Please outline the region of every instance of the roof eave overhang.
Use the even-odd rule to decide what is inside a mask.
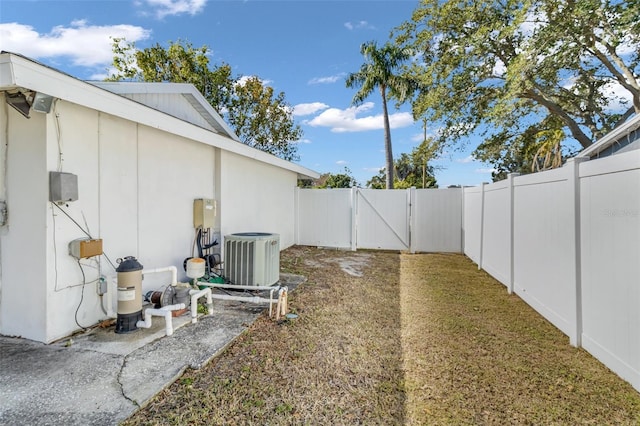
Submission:
[[[294,163],[289,162],[241,143],[228,136],[223,136],[121,96],[73,77],[14,53],[2,52],[0,56],[0,91],[22,88],[39,92],[128,120],[134,117],[137,123],[190,139],[246,157],[292,171],[303,177],[318,178],[318,173]]]
[[[637,114],[618,127],[614,129],[590,146],[586,148],[576,155],[576,158],[590,158],[600,153],[616,142],[625,137],[635,130],[640,128],[640,114]]]

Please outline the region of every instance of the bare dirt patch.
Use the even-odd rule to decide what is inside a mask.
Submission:
[[[285,272],[303,274],[309,279],[290,294],[291,311],[299,315],[298,319],[276,323],[264,315],[220,356],[198,371],[189,371],[124,424],[337,425],[366,424],[386,425],[419,424],[640,424],[640,394],[584,351],[570,346],[567,338],[523,302],[461,255],[410,255],[388,252],[351,252],[295,247],[283,251],[280,264]]]

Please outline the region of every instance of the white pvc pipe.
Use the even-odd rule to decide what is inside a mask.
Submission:
[[[112,297],[113,291],[117,286],[116,277],[112,276],[113,277],[107,277],[107,290],[106,295],[107,313],[107,317],[112,318],[116,318],[117,316],[116,312],[114,312],[113,305],[113,299]]]
[[[177,268],[174,266],[166,266],[168,267],[163,267],[152,269],[147,269],[142,271],[143,275],[147,274],[158,273],[167,272],[171,272],[172,276],[171,286],[176,286],[177,284]]]
[[[197,285],[200,285],[215,288],[237,289],[250,290],[270,290],[275,289],[277,290],[281,287],[277,286],[261,286],[239,285],[219,283],[211,283],[207,282],[197,281]]]
[[[273,296],[275,291],[279,292],[278,293],[278,309],[280,313],[283,309],[281,299],[284,293],[285,299],[288,292],[288,287],[275,287],[271,286],[266,288],[270,290],[270,297],[266,298],[257,296],[239,296],[219,294],[211,294],[213,299],[236,301],[254,303],[261,304],[259,303],[269,304],[269,316],[272,317],[273,311],[274,298]]]
[[[154,308],[149,308],[145,309],[144,314],[145,320],[136,322],[136,326],[140,328],[150,328],[152,324],[152,316],[161,316],[165,318],[166,335],[170,337],[173,333],[172,320],[172,311],[175,310],[184,309],[185,305],[181,303],[181,304],[168,305],[158,309]]]
[[[198,304],[197,302],[199,298],[206,295],[207,298],[208,314],[212,316],[213,312],[212,297],[211,288],[207,288],[200,290],[190,290],[189,293],[191,297],[191,311],[192,323],[197,323],[197,308]]]
[[[272,303],[273,300],[271,299],[255,296],[236,296],[228,295],[216,294],[211,297],[215,299],[226,300],[239,301],[243,302],[262,303]]]

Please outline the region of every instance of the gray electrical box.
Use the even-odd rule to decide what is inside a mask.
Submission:
[[[65,202],[74,201],[78,199],[78,183],[77,176],[71,173],[57,172],[50,171],[49,175],[50,185],[50,201],[58,203]]]
[[[214,228],[215,224],[216,210],[216,200],[210,199],[195,199],[194,202],[193,218],[194,220],[194,228],[202,227],[203,229],[210,228]]]

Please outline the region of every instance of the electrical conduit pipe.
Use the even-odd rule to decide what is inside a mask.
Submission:
[[[197,321],[197,313],[198,299],[206,295],[207,299],[208,314],[212,316],[213,312],[212,297],[211,288],[206,288],[201,290],[190,290],[191,302],[191,321],[194,325]]]
[[[180,304],[168,305],[158,309],[154,308],[149,308],[145,309],[144,314],[145,320],[136,322],[136,326],[140,328],[150,328],[152,324],[152,316],[162,316],[165,318],[166,334],[167,336],[171,336],[173,333],[172,320],[172,311],[177,310],[184,309],[186,305],[182,303]]]

